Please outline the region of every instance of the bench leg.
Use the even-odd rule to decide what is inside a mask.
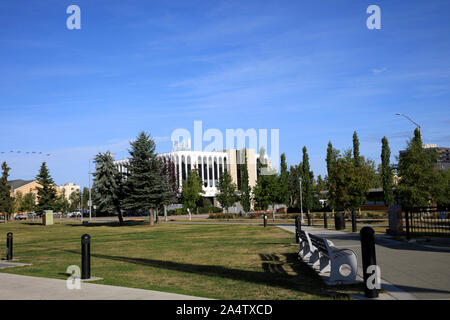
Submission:
[[[330,267],[330,259],[326,256],[322,255],[320,258],[320,273],[323,273],[330,272],[331,268]]]
[[[309,262],[313,267],[319,264],[319,258],[320,260],[319,251],[316,249],[310,257],[309,260]]]
[[[304,259],[309,259],[309,258],[311,255],[311,250],[308,244],[306,243],[302,248],[301,253],[301,257]]]

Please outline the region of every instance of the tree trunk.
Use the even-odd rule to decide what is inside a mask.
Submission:
[[[155,223],[157,224],[159,221],[159,217],[158,216],[159,212],[159,208],[157,206],[156,211],[156,219]]]
[[[150,226],[153,226],[154,224],[153,211],[150,207],[149,212],[149,222]]]
[[[120,208],[118,208],[116,209],[118,214],[119,224],[122,226],[124,223],[123,216]]]

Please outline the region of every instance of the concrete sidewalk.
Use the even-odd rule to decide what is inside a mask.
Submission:
[[[67,289],[66,280],[43,278],[4,273],[0,273],[0,300],[207,300],[204,298],[170,293],[148,290],[96,284],[81,282],[81,289]]]
[[[450,241],[440,240],[436,240],[429,242],[421,242],[409,243],[393,240],[386,236],[380,235],[376,235],[376,254],[377,262],[381,270],[382,288],[390,293],[389,294],[398,299],[450,299]],[[362,268],[360,240],[359,233],[351,233],[312,227],[302,226],[302,230],[324,237],[332,241],[336,247],[344,247],[349,248],[355,251],[358,257],[358,274],[362,279]],[[280,226],[279,227],[291,232],[295,233],[295,226]]]

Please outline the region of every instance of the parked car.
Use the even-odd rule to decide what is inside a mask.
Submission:
[[[19,214],[15,216],[14,219],[15,220],[26,220],[27,218],[28,217],[24,214]]]
[[[67,215],[67,217],[72,218],[81,217],[81,213],[78,211],[71,211],[73,212],[69,212]]]

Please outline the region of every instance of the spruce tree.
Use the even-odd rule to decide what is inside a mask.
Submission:
[[[102,213],[106,213],[110,214],[113,213],[118,214],[119,224],[123,226],[123,217],[120,204],[124,197],[123,188],[123,180],[121,175],[114,163],[111,153],[108,151],[105,153],[98,153],[94,159],[96,166],[94,176],[94,181],[93,186],[95,198],[93,199],[98,209]]]
[[[46,162],[43,162],[40,168],[40,170],[36,178],[37,182],[42,187],[35,187],[38,191],[37,193],[38,203],[36,213],[42,214],[44,210],[56,210],[57,200],[57,194],[54,181],[53,180],[46,165]]]
[[[289,186],[288,175],[286,159],[286,155],[282,152],[280,159],[280,190],[281,202],[284,204],[289,205]]]
[[[155,150],[156,146],[154,140],[143,131],[138,136],[136,140],[130,143],[131,147],[129,151],[131,157],[127,166],[127,177],[124,190],[125,192],[125,197],[121,206],[125,209],[138,212],[144,210],[149,212],[150,220],[149,218],[150,225],[154,225],[152,210],[157,209],[163,204],[165,200],[173,195],[167,176],[162,174],[164,167],[163,162],[156,158]]]
[[[390,150],[388,140],[386,137],[383,137],[382,140],[381,164],[381,174],[382,184],[384,196],[384,201],[385,205],[389,207],[393,204],[394,200],[393,191],[393,178],[392,169],[390,163]]]
[[[356,167],[360,167],[361,165],[361,161],[359,149],[359,140],[356,131],[354,131],[353,136],[353,165]]]
[[[11,195],[11,188],[9,184],[6,182],[8,182],[9,172],[10,168],[8,167],[6,162],[2,162],[2,176],[0,180],[0,213],[2,213],[3,214],[5,218],[5,222],[9,219],[11,214],[13,210],[14,199]]]
[[[245,149],[243,150],[244,156],[244,162],[242,166],[240,171],[241,173],[241,200],[240,202],[242,206],[245,213],[247,213],[250,211],[251,203],[251,189],[249,185],[248,169],[247,154],[247,150]]]
[[[308,214],[313,207],[313,186],[310,169],[309,161],[309,157],[307,151],[306,146],[304,146],[302,152],[303,150],[302,167],[302,200],[304,209],[308,211]]]

